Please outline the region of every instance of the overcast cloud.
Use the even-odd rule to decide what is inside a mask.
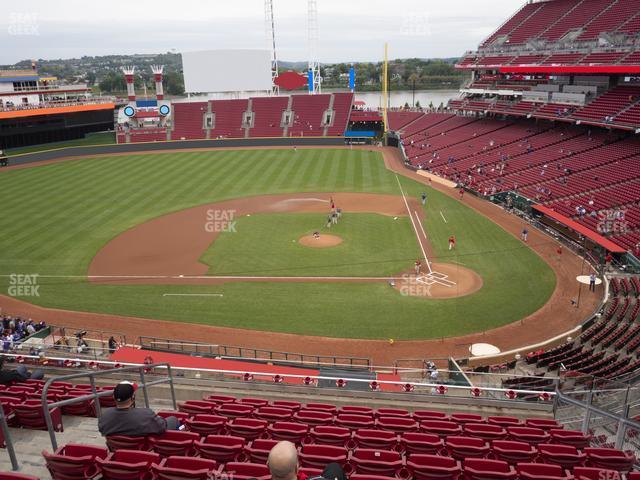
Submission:
[[[20,2],[2,1],[0,20],[0,63],[7,64],[30,58],[50,59],[113,54],[151,53],[220,48],[265,48],[263,0],[177,0],[139,1],[113,0],[104,3],[87,0],[67,0],[60,2],[45,0],[24,0]],[[382,59],[384,42],[389,42],[390,58],[424,57],[454,57],[476,48],[479,43],[523,4],[524,0],[446,0],[318,0],[319,38],[318,56],[321,62],[356,61],[376,61]],[[307,22],[307,2],[303,0],[274,0],[278,57],[285,60],[308,61]]]

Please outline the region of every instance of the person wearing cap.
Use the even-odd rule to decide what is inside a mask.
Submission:
[[[167,430],[176,430],[179,426],[179,420],[175,417],[164,418],[157,415],[150,408],[135,408],[135,393],[138,385],[127,381],[122,381],[114,388],[113,395],[117,407],[103,409],[98,424],[98,429],[103,436],[119,435],[138,436],[143,436],[163,433]]]

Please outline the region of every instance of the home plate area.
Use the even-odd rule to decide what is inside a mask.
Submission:
[[[416,278],[416,282],[424,284],[430,286],[436,284],[451,288],[452,287],[456,286],[456,282],[449,280],[449,276],[444,273],[434,271],[427,274],[421,275]]]

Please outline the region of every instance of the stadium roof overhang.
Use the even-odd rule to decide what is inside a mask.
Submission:
[[[531,74],[560,74],[564,75],[569,74],[604,74],[608,75],[615,74],[640,74],[640,65],[528,65],[519,65],[515,66],[499,66],[500,73]]]
[[[549,217],[563,225],[580,234],[609,251],[613,253],[626,253],[626,250],[608,239],[579,223],[544,206],[540,205],[532,205],[532,208]]]
[[[5,119],[25,117],[47,115],[71,113],[77,112],[101,110],[111,110],[115,109],[115,105],[112,103],[106,103],[102,104],[89,104],[61,107],[38,108],[19,110],[13,110],[0,112],[0,119]]]

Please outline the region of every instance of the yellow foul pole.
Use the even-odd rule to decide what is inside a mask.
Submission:
[[[385,43],[384,52],[383,80],[383,116],[384,132],[386,133],[388,130],[387,112],[388,96],[388,45],[389,44]]]

